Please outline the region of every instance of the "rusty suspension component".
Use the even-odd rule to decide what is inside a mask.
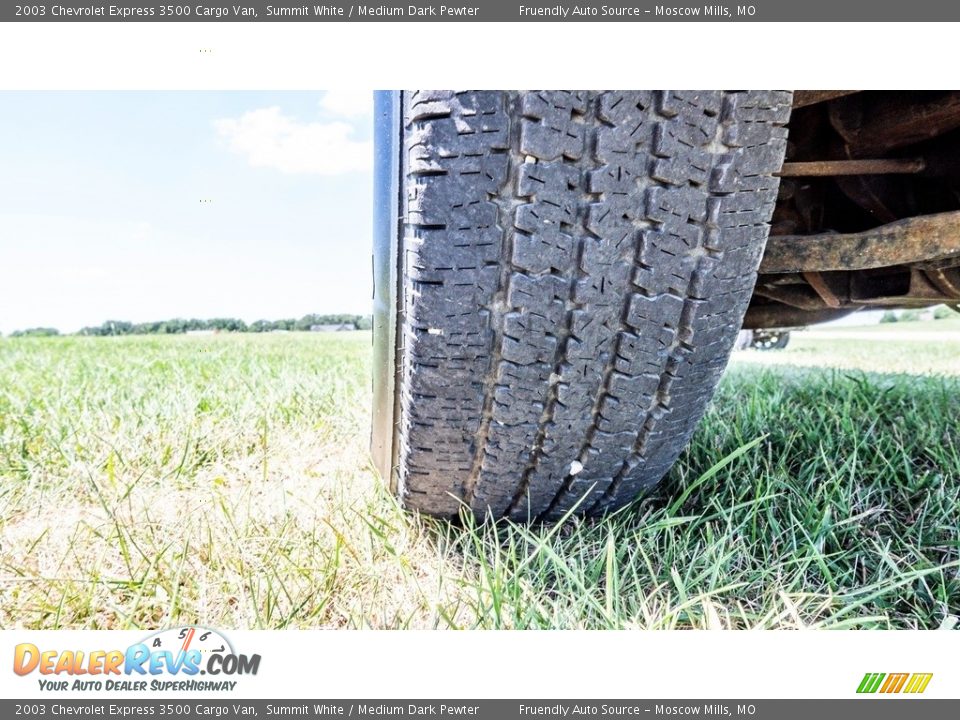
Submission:
[[[960,255],[960,211],[904,219],[859,233],[825,233],[810,235],[783,235],[770,237],[759,270],[761,274],[817,272],[844,270],[860,270],[932,261]]]
[[[914,159],[884,159],[836,160],[793,162],[784,162],[779,177],[828,177],[862,175],[909,174],[915,174],[923,172],[927,167],[926,161],[921,158]]]

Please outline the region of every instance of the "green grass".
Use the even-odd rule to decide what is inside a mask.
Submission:
[[[367,455],[370,390],[369,334],[23,339],[0,339],[0,608],[0,627],[152,628],[191,621],[226,628],[329,627],[584,628],[932,628],[952,626],[960,612],[960,342],[807,340],[799,336],[782,353],[739,353],[693,443],[658,491],[611,517],[550,527],[467,523],[465,528],[405,514],[376,479]]]

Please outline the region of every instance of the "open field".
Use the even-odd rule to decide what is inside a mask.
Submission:
[[[955,625],[960,600],[960,342],[796,336],[783,353],[739,353],[694,441],[658,492],[611,517],[550,527],[452,525],[406,515],[378,482],[367,455],[370,390],[369,333],[193,337],[1,339],[0,353],[0,627],[152,628],[190,622],[225,628],[334,627],[585,628],[935,628]]]
[[[931,350],[938,356],[949,350],[950,344],[960,342],[960,317],[929,322],[905,322],[878,324],[866,326],[836,326],[816,327],[804,332],[803,336],[812,339],[830,340],[913,341],[926,343],[932,346]]]

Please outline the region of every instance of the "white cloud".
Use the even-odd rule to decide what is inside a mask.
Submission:
[[[372,142],[352,139],[355,132],[353,125],[343,121],[323,122],[305,122],[283,114],[278,106],[249,111],[238,118],[229,118],[214,121],[214,126],[219,136],[225,140],[230,150],[246,157],[251,166],[273,168],[289,174],[336,175],[369,169],[372,161]]]
[[[368,116],[372,115],[373,99],[373,93],[369,91],[335,90],[331,90],[326,92],[320,101],[320,108],[329,112],[346,117],[355,117]]]

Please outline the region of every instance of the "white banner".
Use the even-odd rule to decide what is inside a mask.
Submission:
[[[932,631],[740,632],[603,632],[259,631],[219,631],[187,626],[159,633],[124,631],[5,631],[0,634],[0,651],[6,674],[1,685],[3,698],[99,698],[132,699],[148,697],[235,698],[522,698],[655,698],[672,697],[849,699],[864,696],[861,686],[867,674],[884,674],[873,694],[879,697],[960,698],[956,633]],[[899,692],[882,692],[885,680],[892,691],[902,675]],[[923,685],[923,693],[906,693],[913,686]]]

